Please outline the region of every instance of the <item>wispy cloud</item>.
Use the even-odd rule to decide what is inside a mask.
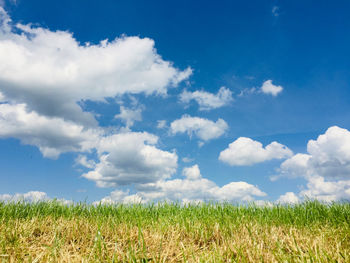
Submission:
[[[277,17],[281,14],[279,14],[280,8],[277,6],[273,6],[272,8],[272,12],[273,16]]]

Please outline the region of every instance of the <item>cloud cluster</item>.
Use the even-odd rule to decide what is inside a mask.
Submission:
[[[350,200],[350,133],[348,130],[335,126],[328,128],[326,132],[318,137],[317,140],[310,140],[307,145],[307,154],[296,154],[282,163],[279,170],[279,175],[271,179],[277,179],[281,177],[304,177],[307,181],[307,188],[298,193],[300,197],[314,198],[325,201],[333,201],[345,199]]]
[[[152,183],[139,186],[136,194],[129,194],[129,191],[116,190],[106,197],[101,200],[102,203],[121,203],[140,202],[161,201],[165,200],[172,201],[180,201],[184,203],[193,202],[202,202],[206,200],[238,202],[241,201],[253,201],[255,196],[262,197],[267,195],[255,186],[244,182],[232,182],[220,187],[216,185],[213,181],[203,178],[197,165],[194,166],[185,168],[183,171],[184,179],[162,180]]]
[[[39,114],[50,117],[58,117],[87,125],[97,125],[93,115],[83,111],[77,103],[83,100],[102,101],[107,97],[112,97],[126,93],[133,94],[139,93],[150,94],[166,94],[168,87],[174,86],[191,75],[191,68],[181,71],[173,67],[171,62],[163,60],[157,53],[154,47],[154,41],[148,38],[130,37],[123,36],[112,41],[104,40],[97,44],[79,43],[70,32],[62,31],[51,31],[45,28],[19,24],[12,25],[11,20],[4,9],[0,6],[0,91],[5,98],[14,103],[25,103],[30,111],[35,111]]]
[[[199,105],[199,110],[209,110],[221,107],[227,105],[231,102],[233,101],[232,92],[228,89],[225,87],[221,87],[216,95],[205,91],[199,91],[189,92],[185,90],[180,96],[180,101],[184,103],[189,103],[191,100],[195,100]]]
[[[154,41],[148,38],[130,37],[121,37],[111,41],[105,40],[97,44],[81,44],[74,38],[72,33],[64,31],[51,31],[45,28],[13,23],[4,9],[0,6],[0,122],[1,126],[0,137],[5,138],[13,137],[19,139],[22,143],[37,146],[45,157],[56,158],[63,152],[87,152],[101,145],[100,141],[110,135],[97,126],[97,122],[92,113],[86,112],[81,108],[80,103],[85,100],[102,101],[106,98],[124,94],[142,93],[146,94],[166,94],[168,88],[176,85],[181,81],[189,77],[191,69],[181,71],[174,67],[171,62],[163,60],[154,47]],[[134,122],[142,119],[141,112],[143,108],[129,109],[121,106],[121,112],[115,117],[124,121],[127,127],[132,126]]]
[[[273,142],[268,145],[264,148],[262,144],[259,142],[246,137],[241,137],[229,144],[229,147],[221,152],[218,159],[233,166],[239,166],[250,165],[274,159],[283,159],[292,156],[293,154],[291,150],[285,146],[277,142]]]
[[[183,133],[187,133],[190,137],[194,134],[199,138],[204,141],[206,141],[217,138],[224,134],[228,129],[228,125],[224,120],[219,118],[216,122],[203,118],[197,117],[192,117],[188,115],[183,115],[181,118],[174,121],[170,124],[170,131],[172,134]]]

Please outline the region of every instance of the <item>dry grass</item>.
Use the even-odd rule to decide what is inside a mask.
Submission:
[[[175,205],[167,205],[163,207],[100,207],[100,209],[86,206],[76,210],[57,204],[51,212],[44,205],[39,209],[29,205],[17,204],[17,210],[14,214],[15,203],[11,209],[4,203],[0,208],[0,261],[5,262],[350,262],[350,244],[349,209],[348,205],[338,205],[341,209],[332,211],[330,206],[318,204],[319,208],[311,213],[307,212],[308,206],[296,208],[290,207],[270,208],[223,206],[182,207]],[[303,217],[302,210],[309,214],[309,221],[289,221],[281,215],[289,211],[291,215],[292,209],[299,211],[293,215]],[[341,220],[327,219],[324,215],[343,217]],[[89,213],[84,210],[91,209]]]

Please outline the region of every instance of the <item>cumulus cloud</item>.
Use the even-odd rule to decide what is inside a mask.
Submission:
[[[200,171],[198,165],[195,165],[191,167],[187,167],[183,169],[183,176],[190,180],[194,180],[202,178],[201,177]]]
[[[221,152],[218,159],[233,166],[237,166],[250,165],[274,159],[283,159],[292,156],[293,154],[291,150],[285,146],[277,142],[273,142],[268,145],[264,148],[262,144],[249,138],[241,137],[229,144],[229,147]]]
[[[334,126],[327,129],[325,133],[321,135],[315,140],[310,140],[307,145],[307,154],[296,154],[282,163],[278,171],[279,175],[272,177],[273,180],[283,177],[304,177],[307,181],[307,187],[299,193],[299,197],[315,198],[324,201],[333,201],[345,199],[350,200],[350,132],[346,129]]]
[[[291,192],[288,192],[283,195],[282,195],[277,199],[276,203],[283,204],[297,204],[299,202],[299,198],[298,197],[295,193]]]
[[[228,89],[225,87],[221,87],[216,95],[205,91],[199,91],[189,92],[185,90],[180,96],[180,101],[184,103],[188,103],[192,100],[194,100],[200,105],[199,110],[209,110],[221,107],[227,105],[232,101],[233,101],[232,92]]]
[[[110,41],[104,40],[96,44],[80,43],[74,38],[72,33],[64,31],[55,31],[30,25],[14,24],[4,9],[0,6],[0,75],[0,138],[7,138],[11,137],[19,139],[22,143],[37,146],[45,157],[56,158],[63,152],[86,152],[100,146],[100,139],[109,136],[102,128],[97,127],[97,122],[92,113],[83,111],[80,105],[86,100],[106,102],[105,98],[128,94],[142,93],[147,95],[154,94],[166,94],[168,88],[177,86],[179,82],[189,77],[192,69],[182,71],[174,67],[171,62],[163,60],[154,47],[154,41],[148,38],[130,37],[123,36]],[[142,119],[141,114],[142,108],[131,109],[121,106],[121,113],[115,116],[125,122],[127,127],[132,126],[134,122]],[[84,159],[80,159],[80,164],[84,164]]]
[[[311,176],[321,176],[330,179],[350,179],[350,132],[346,129],[335,126],[328,128],[326,132],[318,137],[317,140],[310,140],[307,145],[307,154],[297,154],[282,163],[280,169],[280,176],[301,177],[309,178]]]
[[[292,192],[288,192],[284,195],[281,195],[279,199],[275,202],[280,203],[297,203],[301,200],[312,200],[316,199],[322,202],[345,201],[350,201],[350,180],[336,180],[330,181],[321,176],[311,176],[307,178],[307,183],[305,188],[298,193],[298,195]]]
[[[115,116],[116,119],[121,119],[126,125],[126,127],[130,127],[133,126],[134,122],[137,121],[141,121],[142,119],[142,112],[143,108],[141,107],[140,107],[136,109],[130,109],[123,106],[121,106],[120,109],[120,113],[116,115]]]
[[[219,118],[216,122],[206,119],[198,117],[192,117],[188,115],[183,115],[181,118],[174,121],[170,124],[170,132],[173,134],[182,133],[186,133],[190,136],[194,134],[203,141],[207,141],[212,139],[217,138],[224,134],[227,131],[228,127],[227,123],[223,119]]]
[[[64,31],[51,31],[45,28],[19,24],[13,25],[10,18],[2,7],[0,7],[0,92],[9,100],[14,103],[25,103],[31,111],[35,111],[42,115],[59,117],[88,125],[97,125],[93,115],[83,111],[77,102],[84,100],[102,101],[106,98],[127,93],[132,94],[141,93],[148,94],[166,94],[168,87],[177,85],[191,74],[191,68],[181,71],[174,67],[171,62],[163,60],[154,47],[154,41],[148,38],[130,37],[123,36],[110,41],[104,40],[97,44],[81,44],[74,38],[72,33]]]
[[[42,116],[33,111],[28,111],[24,104],[18,104],[14,105],[8,104],[0,104],[0,138],[7,138],[11,137],[18,138],[22,143],[32,145],[38,147],[44,157],[57,158],[61,153],[68,152],[80,152],[87,151],[94,147],[102,133],[101,129],[85,129],[82,125],[78,124],[58,118]]]
[[[303,197],[320,200],[320,201],[329,202],[335,201],[344,200],[350,201],[350,180],[326,181],[324,177],[318,176],[313,176],[308,179],[307,188],[303,190],[298,194]]]
[[[257,187],[245,182],[231,182],[221,187],[217,186],[214,182],[204,178],[202,178],[198,165],[195,165],[191,167],[184,168],[183,173],[186,179],[160,180],[156,182],[138,186],[137,193],[130,195],[128,191],[117,190],[101,200],[102,203],[121,203],[138,202],[162,201],[166,200],[171,201],[180,201],[184,203],[193,202],[201,202],[206,200],[221,201],[250,201],[254,200],[254,196],[262,197],[267,195]]]
[[[133,132],[126,132],[101,138],[98,145],[96,147],[99,161],[95,165],[94,169],[82,175],[83,177],[96,182],[97,186],[102,187],[114,187],[122,185],[140,184],[151,183],[163,179],[168,178],[176,172],[178,158],[176,153],[160,150],[155,146],[158,140],[157,136],[145,132],[141,133]]]
[[[261,88],[261,92],[266,93],[264,94],[269,94],[273,96],[277,96],[281,91],[282,93],[283,87],[281,86],[277,86],[273,84],[272,85],[272,80],[268,80],[264,82]]]

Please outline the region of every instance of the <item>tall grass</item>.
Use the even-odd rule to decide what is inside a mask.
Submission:
[[[134,205],[99,205],[95,206],[83,203],[66,205],[54,201],[34,203],[0,203],[0,261],[9,262],[33,261],[42,262],[197,262],[350,262],[350,203],[338,203],[326,204],[315,201],[310,201],[292,206],[277,205],[261,207],[254,205],[239,205],[210,203],[198,205],[162,204]]]

